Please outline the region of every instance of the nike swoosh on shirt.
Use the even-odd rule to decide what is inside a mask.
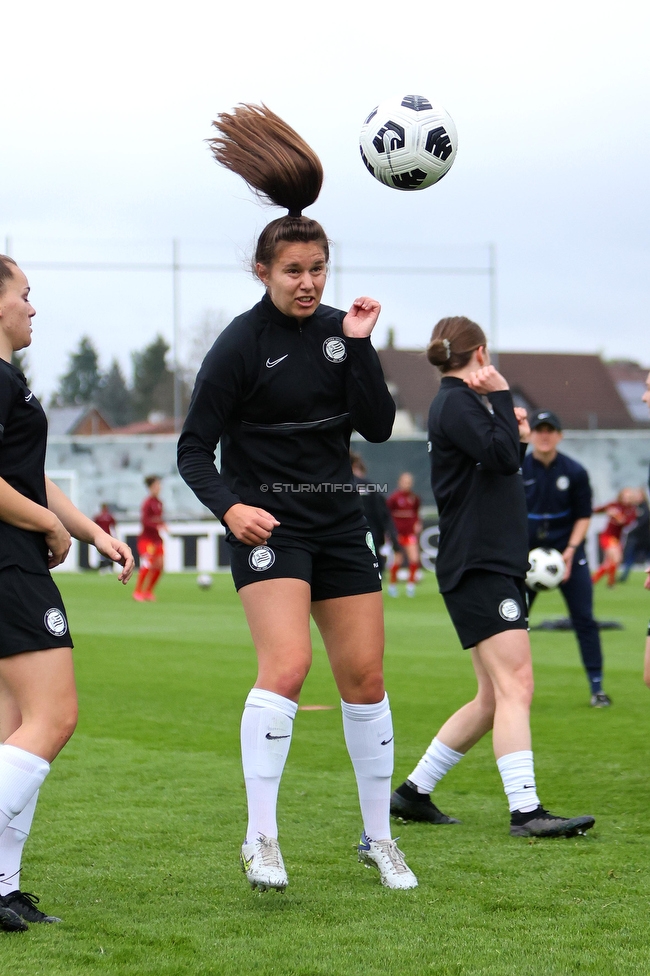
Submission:
[[[387,740],[382,740],[381,745],[383,746],[388,744],[392,741],[393,741],[394,736],[393,736]]]
[[[26,396],[24,398],[26,403],[30,401],[31,400],[33,396],[33,392],[31,392]]]
[[[266,363],[267,368],[271,368],[287,358],[289,354],[285,354],[284,356],[272,361],[268,357]]]
[[[290,737],[290,735],[289,734],[283,735],[273,735],[269,732],[267,732],[266,737],[268,739],[272,740],[286,738]]]

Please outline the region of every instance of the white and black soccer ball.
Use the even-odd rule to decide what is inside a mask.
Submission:
[[[530,568],[526,577],[526,585],[532,590],[539,592],[555,589],[562,581],[565,571],[565,563],[560,552],[554,549],[540,547],[532,550],[529,554]]]
[[[197,584],[201,590],[206,590],[210,589],[213,583],[213,577],[208,573],[199,573],[197,576]]]
[[[360,136],[360,150],[362,159],[369,172],[379,181],[390,187],[402,190],[421,190],[439,181],[450,169],[456,156],[458,140],[455,124],[442,106],[420,95],[396,96],[383,102],[372,111],[364,122]]]

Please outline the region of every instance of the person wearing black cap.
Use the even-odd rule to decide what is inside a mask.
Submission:
[[[593,588],[584,546],[592,511],[592,494],[588,473],[582,465],[557,450],[563,435],[561,421],[553,411],[542,409],[531,415],[529,441],[533,449],[524,459],[522,469],[528,514],[529,548],[551,547],[561,552],[566,566],[565,574],[560,587],[575,631],[591,692],[590,704],[597,709],[611,705],[611,698],[602,690],[603,658],[598,626],[593,613]],[[530,608],[537,594],[530,590]]]
[[[353,480],[349,452],[351,430],[356,429],[369,441],[383,442],[391,435],[395,409],[370,337],[381,309],[377,300],[357,297],[348,313],[320,304],[327,277],[329,242],[321,224],[300,214],[318,198],[323,176],[319,158],[292,128],[264,106],[242,105],[214,122],[219,135],[211,141],[214,157],[272,203],[290,212],[266,225],[258,240],[252,269],[265,288],[263,299],[224,329],[201,366],[178,448],[178,470],[197,496],[227,526],[232,570],[258,656],[258,678],[245,703],[241,726],[242,757],[249,815],[246,838],[241,850],[241,865],[253,888],[284,890],[289,883],[277,839],[276,802],[302,686],[311,665],[310,613],[320,630],[342,700],[344,735],[356,776],[364,829],[358,849],[359,861],[379,869],[382,884],[392,889],[414,888],[418,882],[391,837],[389,811],[393,750],[392,718],[383,680],[383,606],[377,553]],[[221,471],[214,466],[215,449],[221,441]]]

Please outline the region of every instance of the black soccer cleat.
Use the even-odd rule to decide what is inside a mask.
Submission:
[[[56,923],[62,921],[60,918],[46,914],[36,907],[39,901],[39,898],[30,893],[15,890],[0,898],[0,904],[24,921],[36,923]],[[24,928],[28,928],[25,924]]]
[[[526,813],[519,811],[511,812],[510,832],[511,836],[536,837],[571,837],[583,834],[589,829],[594,826],[595,818],[587,815],[573,818],[565,818],[557,816],[547,811],[540,805],[533,811]]]
[[[392,793],[390,804],[390,813],[397,818],[404,821],[426,822],[434,824],[460,824],[460,820],[448,816],[441,812],[431,800],[429,794],[420,794],[406,781]]]
[[[612,700],[607,694],[601,691],[597,693],[592,694],[590,700],[590,706],[596,708],[604,708],[612,705]]]
[[[0,904],[0,930],[9,932],[22,931],[26,931],[28,927],[20,916],[12,910]]]

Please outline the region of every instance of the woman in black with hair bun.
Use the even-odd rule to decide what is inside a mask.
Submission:
[[[478,684],[477,696],[447,720],[408,779],[392,794],[391,811],[401,819],[456,824],[433,804],[429,795],[442,777],[491,729],[495,756],[510,809],[510,834],[517,836],[571,836],[593,827],[594,817],[563,818],[545,811],[537,797],[530,729],[530,707],[534,690],[525,585],[528,562],[527,510],[520,468],[529,431],[525,410],[514,406],[507,381],[490,362],[485,335],[479,325],[461,316],[442,319],[434,328],[426,356],[443,373],[439,392],[431,404],[428,430],[432,488],[438,506],[440,535],[436,572],[440,590],[463,648],[470,650]]]

